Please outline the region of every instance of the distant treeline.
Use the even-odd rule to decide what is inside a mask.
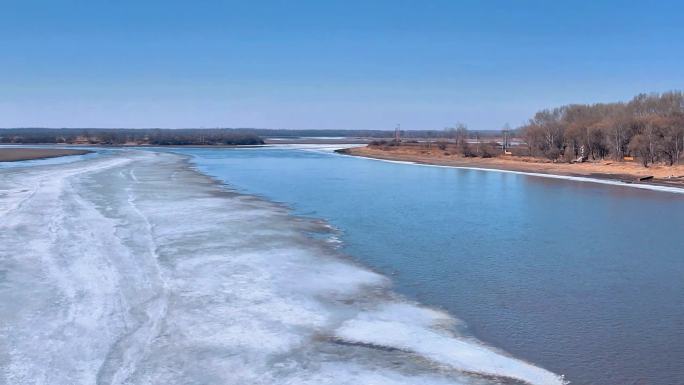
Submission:
[[[361,137],[384,138],[393,136],[393,131],[373,130],[330,130],[322,129],[318,130],[314,129],[253,129],[252,131],[263,137],[288,138],[315,137],[323,137],[327,138],[332,137]]]
[[[676,164],[680,160],[684,146],[684,96],[679,90],[660,94],[640,94],[627,103],[615,103],[584,105],[576,104],[539,111],[528,123],[519,129],[518,134],[527,144],[529,154],[533,156],[543,156],[553,160],[562,158],[568,160],[582,157],[596,159],[610,158],[621,160],[626,156],[637,158],[645,166],[654,163]]]
[[[450,127],[440,131],[430,131],[434,135],[427,137],[421,137],[429,140],[420,141],[413,139],[403,139],[398,141],[394,139],[388,140],[374,140],[369,143],[370,146],[377,146],[386,148],[395,147],[413,147],[420,146],[425,150],[430,151],[434,147],[448,154],[459,154],[465,157],[477,157],[488,158],[500,155],[505,151],[509,151],[509,143],[508,130],[506,127],[506,140],[502,136],[504,131],[469,131],[466,125],[462,123],[457,123],[454,127]]]
[[[158,145],[256,145],[265,143],[253,130],[239,129],[91,129],[63,128],[59,129],[39,128],[13,128],[11,129],[0,129],[0,143],[33,144],[47,143],[52,144],[90,144],[113,145],[137,144]]]
[[[393,138],[396,132],[392,129],[386,130],[314,130],[309,129],[305,130],[273,129],[253,129],[254,132],[263,137],[297,138],[308,137],[319,137],[323,138],[336,137],[379,138],[377,139]],[[432,138],[443,138],[449,135],[454,130],[450,128],[442,130],[401,130],[400,133],[401,138],[425,139]],[[500,135],[498,131],[469,131],[474,138],[478,134],[483,137],[494,136]]]
[[[47,143],[120,145],[125,144],[178,145],[222,144],[226,145],[253,144],[263,144],[262,138],[272,137],[277,138],[303,138],[312,137],[331,138],[335,137],[360,138],[394,138],[395,130],[320,130],[258,129],[254,128],[180,129],[129,129],[73,128],[9,128],[0,130],[0,143],[24,143],[28,144]],[[443,130],[400,130],[400,138],[423,139],[445,138],[453,134],[453,129]],[[470,135],[485,137],[498,135],[497,131],[471,131]]]

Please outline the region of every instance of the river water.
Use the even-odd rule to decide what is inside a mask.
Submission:
[[[0,173],[0,384],[91,385],[184,384],[475,385],[512,384],[561,385],[560,373],[574,384],[684,385],[684,194],[505,173],[411,165],[342,156],[316,146],[279,146],[270,148],[109,150],[78,158],[17,163]]]
[[[396,291],[422,303],[445,310],[462,320],[466,333],[552,371],[564,374],[574,384],[639,384],[662,385],[684,384],[684,195],[633,188],[494,172],[418,166],[356,158],[315,150],[262,148],[229,150],[196,149],[179,151],[192,156],[197,168],[235,189],[286,204],[298,215],[323,219],[338,229],[342,251],[392,279]]]

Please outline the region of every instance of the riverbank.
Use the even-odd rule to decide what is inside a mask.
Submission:
[[[0,147],[0,162],[9,162],[31,160],[51,158],[74,155],[83,155],[93,152],[88,150],[45,148],[6,148]]]
[[[642,184],[675,187],[684,189],[684,166],[680,165],[671,167],[657,165],[646,168],[635,162],[623,162],[601,161],[570,164],[571,163],[554,163],[547,160],[528,157],[499,156],[490,158],[466,157],[448,153],[436,147],[429,149],[423,147],[395,146],[367,146],[339,150],[338,153],[384,160],[401,161],[456,167],[465,167],[566,176],[591,178],[637,184]]]

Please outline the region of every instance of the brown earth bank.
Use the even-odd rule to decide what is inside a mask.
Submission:
[[[337,152],[345,154],[380,159],[459,167],[472,167],[512,171],[595,178],[620,181],[628,183],[640,183],[684,188],[684,165],[667,166],[663,165],[652,165],[647,168],[635,162],[619,162],[607,160],[588,161],[583,163],[568,163],[554,162],[544,159],[507,155],[488,158],[470,157],[465,157],[442,150],[435,146],[428,148],[421,146],[371,146],[344,149]],[[653,179],[639,180],[651,177]]]
[[[7,162],[29,160],[51,158],[72,155],[81,155],[93,152],[88,150],[66,149],[36,148],[0,148],[0,162]]]

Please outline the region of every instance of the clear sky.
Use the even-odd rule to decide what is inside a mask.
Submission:
[[[393,0],[341,1],[95,0],[0,0],[0,127],[34,126],[53,127],[227,127],[391,129],[399,122],[406,129],[442,129],[460,120],[473,129],[498,129],[506,123],[517,126],[539,109],[568,103],[625,100],[637,93],[684,89],[684,1],[583,1],[477,0],[411,1]]]

